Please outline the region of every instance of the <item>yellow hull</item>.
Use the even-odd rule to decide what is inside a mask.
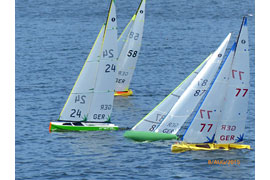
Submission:
[[[251,149],[250,146],[251,145],[237,144],[223,144],[207,143],[195,144],[191,144],[180,142],[182,143],[177,143],[172,145],[171,147],[171,151],[174,152],[179,152],[177,153],[188,151],[193,151],[208,150],[206,151],[213,150],[222,150],[239,149]]]
[[[114,97],[115,96],[130,96],[134,93],[133,92],[130,88],[128,91],[115,91]]]

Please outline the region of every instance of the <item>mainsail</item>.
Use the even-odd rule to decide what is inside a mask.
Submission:
[[[102,27],[87,59],[67,100],[66,104],[65,104],[58,120],[63,121],[70,121],[75,122],[79,121],[90,122],[110,122],[110,115],[112,111],[114,94],[115,82],[116,69],[118,53],[117,46],[117,29],[116,12],[114,0],[112,0],[110,6],[106,23]]]
[[[240,32],[238,37],[235,54],[231,63],[231,67],[229,71],[229,79],[227,92],[226,97],[226,102],[223,111],[222,117],[219,122],[217,126],[215,139],[217,143],[227,143],[238,142],[243,141],[245,129],[245,122],[247,118],[248,105],[249,95],[250,68],[249,63],[249,44],[248,37],[247,18],[244,16]]]
[[[137,11],[123,32],[118,41],[119,53],[119,58],[117,66],[116,84],[115,91],[128,91],[131,80],[134,72],[139,54],[142,41],[143,29],[144,25],[145,13],[145,0],[142,0]]]

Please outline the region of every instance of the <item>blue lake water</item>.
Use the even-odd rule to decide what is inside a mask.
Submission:
[[[16,179],[21,180],[31,179],[35,180],[52,179],[180,179],[255,179],[255,136],[254,71],[255,62],[254,23],[254,1],[244,0],[239,1],[229,0],[224,1],[214,0],[197,1],[155,0],[146,2],[146,15],[142,46],[137,65],[131,85],[134,95],[130,97],[115,97],[112,118],[112,122],[121,127],[132,127],[162,100],[212,52],[216,49],[229,32],[233,33],[229,48],[238,35],[243,15],[252,14],[248,19],[250,50],[251,82],[249,108],[246,128],[245,143],[252,146],[252,150],[241,150],[206,152],[187,152],[179,154],[171,153],[170,146],[176,141],[163,141],[147,143],[138,143],[123,137],[124,131],[102,132],[81,132],[49,133],[48,129],[50,121],[57,119],[100,29],[106,18],[110,0],[60,0],[56,1],[32,0],[24,1],[16,1],[16,106],[16,153],[15,157]],[[116,0],[119,35],[139,6],[140,0],[129,1],[121,0]],[[239,160],[241,164],[231,165],[209,165],[207,160]]]

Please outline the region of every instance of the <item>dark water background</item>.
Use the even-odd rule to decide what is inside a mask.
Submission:
[[[100,29],[106,18],[109,4],[109,0],[16,0],[16,7],[16,127],[16,179],[21,180],[31,179],[35,180],[52,179],[182,179],[255,179],[255,142],[254,67],[255,62],[254,51],[254,16],[248,18],[249,37],[250,43],[251,85],[249,107],[245,139],[245,143],[252,145],[253,151],[241,150],[206,152],[187,152],[180,154],[172,154],[169,147],[176,141],[164,141],[148,143],[137,143],[123,137],[124,131],[104,132],[83,132],[49,133],[48,129],[50,121],[57,119]],[[135,96],[127,97],[115,97],[112,122],[121,127],[132,127],[163,99],[169,93],[212,52],[216,49],[229,32],[234,32],[228,49],[236,39],[241,23],[243,15],[254,14],[254,0],[243,0],[239,1],[231,0],[222,1],[218,0],[191,1],[185,0],[146,0],[146,16],[142,47],[131,86]],[[122,0],[116,0],[119,35],[136,10],[139,4],[139,0],[128,1]],[[239,160],[241,165],[208,165],[208,160]]]

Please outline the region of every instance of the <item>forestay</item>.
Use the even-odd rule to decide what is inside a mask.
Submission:
[[[129,87],[132,78],[136,65],[142,41],[143,29],[144,25],[145,13],[145,0],[142,0],[138,9],[136,13],[131,20],[133,23],[130,22],[127,26],[126,30],[123,30],[129,34],[127,36],[124,35],[127,33],[125,33],[121,36],[120,36],[119,47],[121,48],[122,44],[121,43],[124,42],[120,40],[126,37],[126,39],[119,56],[119,59],[117,69],[116,86],[115,90],[118,91],[127,91]],[[127,31],[128,28],[130,28],[129,31]]]
[[[114,93],[115,83],[116,67],[118,54],[117,45],[117,30],[116,11],[115,7],[114,0],[111,1],[109,12],[106,23],[102,27],[89,55],[82,69],[63,109],[58,120],[67,121],[76,121],[99,122],[106,122],[110,121],[110,115],[112,110],[113,104]]]
[[[182,94],[201,70],[204,66],[205,64],[211,56],[210,54],[191,74],[174,89],[166,98],[162,101],[149,113],[137,124],[132,128],[132,130],[139,131],[153,131],[162,121],[177,101],[181,96]]]
[[[219,47],[213,54],[203,68],[186,89],[167,115],[164,119],[160,126],[154,128],[154,132],[165,133],[176,134],[184,123],[186,121],[191,117],[193,113],[196,109],[198,104],[206,94],[219,68],[221,63],[227,46],[230,38],[231,34],[229,34],[222,43]]]

